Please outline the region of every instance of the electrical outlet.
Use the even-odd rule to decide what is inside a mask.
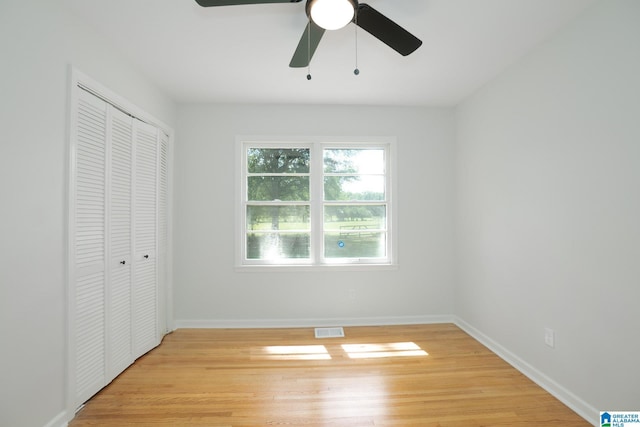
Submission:
[[[544,339],[546,345],[552,348],[556,347],[555,346],[555,332],[554,330],[549,328],[545,328],[545,332]]]
[[[356,298],[356,290],[353,288],[349,288],[348,291],[348,298],[351,300],[355,300]]]

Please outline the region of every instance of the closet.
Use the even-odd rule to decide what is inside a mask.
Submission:
[[[72,104],[70,134],[69,258],[69,398],[74,410],[110,382],[143,354],[158,345],[166,329],[165,301],[167,267],[168,211],[168,134],[158,127],[142,121],[82,87],[78,87]]]

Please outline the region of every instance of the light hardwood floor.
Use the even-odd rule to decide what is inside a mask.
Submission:
[[[416,426],[424,427],[475,426],[532,426],[555,425],[583,427],[591,425],[453,324],[345,328],[345,338],[314,339],[313,328],[289,329],[180,329],[165,337],[161,345],[144,356],[88,402],[71,423],[70,427],[101,426],[295,426]]]

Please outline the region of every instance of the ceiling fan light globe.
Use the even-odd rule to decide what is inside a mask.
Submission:
[[[354,9],[354,3],[349,0],[315,0],[311,3],[310,10],[311,19],[319,26],[327,30],[336,30],[342,28],[352,21],[355,12]]]

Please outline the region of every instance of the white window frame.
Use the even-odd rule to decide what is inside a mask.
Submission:
[[[398,212],[396,200],[397,190],[396,167],[396,139],[392,137],[292,137],[236,136],[236,143],[236,227],[236,271],[309,271],[329,269],[350,270],[397,269],[397,242],[398,228],[396,219]],[[260,260],[246,259],[246,235],[247,189],[246,185],[248,173],[246,168],[247,160],[246,155],[248,147],[273,148],[309,148],[311,152],[310,179],[311,231],[310,259]],[[386,258],[348,258],[342,259],[324,258],[323,210],[326,203],[323,196],[323,152],[324,148],[385,148],[385,156],[386,200],[381,203],[387,205],[386,220]]]

